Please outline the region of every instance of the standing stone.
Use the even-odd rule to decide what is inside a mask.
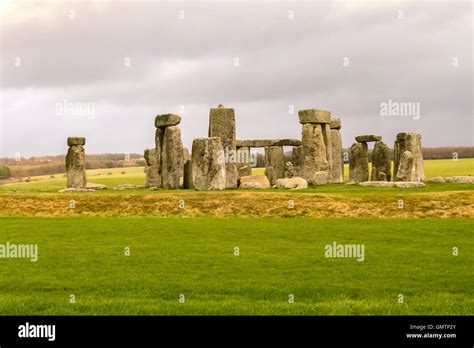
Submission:
[[[165,128],[163,139],[161,160],[162,170],[162,180],[164,189],[178,189],[183,187],[184,175],[184,156],[183,147],[181,139],[181,132],[179,126],[173,126]]]
[[[67,188],[86,188],[87,180],[86,181],[85,162],[85,153],[84,148],[85,142],[85,138],[81,137],[69,137],[67,141],[69,148],[66,157],[67,183]]]
[[[279,146],[273,146],[271,147],[265,147],[265,166],[266,164],[265,172],[265,176],[267,176],[269,180],[272,187],[278,179],[284,178],[285,170],[285,159],[283,147]]]
[[[226,169],[225,162],[222,155],[223,151],[223,146],[219,137],[215,137],[211,138],[199,138],[194,140],[192,150],[192,173],[194,188],[199,191],[212,190],[224,190],[226,187]]]
[[[330,133],[331,131],[331,152],[332,164],[329,181],[332,183],[342,183],[344,180],[344,167],[342,151],[342,139],[340,131],[341,126],[341,122],[339,118],[332,118],[330,123],[331,128]]]
[[[351,146],[350,151],[350,158],[349,181],[354,183],[358,183],[368,181],[369,177],[369,170],[368,151],[368,147],[367,143],[361,142],[363,143],[355,143]]]
[[[389,149],[387,145],[382,141],[377,141],[375,144],[374,149],[372,153],[372,166],[371,181],[391,181],[391,162]]]
[[[413,170],[414,168],[414,158],[412,152],[408,151],[404,151],[400,157],[399,166],[397,173],[396,180],[399,181],[405,181],[409,182],[416,181],[418,180],[414,180],[414,174]]]
[[[324,142],[326,147],[326,156],[328,163],[328,175],[329,177],[333,166],[332,151],[331,131],[329,122],[325,124],[321,124]]]
[[[152,149],[146,149],[144,153],[144,157],[147,165],[146,170],[146,187],[155,187],[159,188],[162,187],[161,177],[158,169],[159,165],[156,147]]]
[[[162,155],[163,141],[165,130],[164,128],[158,128],[156,129],[155,138],[155,144],[157,163],[157,174],[160,179],[161,183],[159,187],[161,188],[163,186],[162,177]]]
[[[303,165],[302,156],[302,146],[297,146],[293,148],[292,155],[292,162],[294,169],[294,175],[297,176],[302,176],[302,163]]]
[[[311,184],[315,184],[314,177],[315,173],[321,171],[327,171],[329,167],[328,161],[326,155],[326,146],[324,140],[321,124],[305,123],[307,124],[303,124],[302,141],[302,157],[301,176]]]
[[[192,173],[192,161],[193,160],[189,159],[185,161],[184,170],[184,180],[183,178],[184,184],[183,182],[184,189],[193,189],[194,187]]]
[[[413,163],[412,172],[410,175],[411,181],[424,181],[425,177],[423,165],[423,159],[421,143],[422,136],[419,133],[409,132],[398,133],[395,143],[394,148],[394,177],[400,181],[398,174],[398,171],[400,166],[401,158],[405,151],[410,151],[412,155],[413,159]],[[406,175],[401,175],[402,178]]]
[[[233,108],[226,108],[222,105],[219,105],[218,108],[211,108],[209,120],[209,137],[220,137],[225,154],[226,166],[226,188],[237,188],[238,182],[238,170],[236,162],[236,130],[235,113]]]

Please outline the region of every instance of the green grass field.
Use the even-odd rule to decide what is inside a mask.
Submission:
[[[474,315],[474,259],[473,255],[474,207],[474,184],[429,184],[419,189],[376,188],[342,184],[313,187],[301,191],[263,190],[232,190],[223,192],[201,193],[190,190],[173,191],[140,189],[123,191],[106,190],[89,193],[57,193],[67,183],[62,175],[31,178],[31,182],[0,185],[0,243],[39,244],[39,259],[36,263],[29,260],[0,258],[0,315],[350,315]],[[143,167],[88,170],[88,182],[105,184],[110,187],[121,184],[144,184]],[[425,161],[426,177],[464,175],[473,175],[474,159]],[[324,246],[333,242],[363,244],[365,248],[365,260],[325,258]],[[179,199],[186,199],[186,209],[178,209]],[[295,209],[288,209],[288,199],[296,201]],[[70,199],[77,200],[77,208],[69,209]],[[240,247],[240,256],[234,256],[234,247]],[[401,199],[405,203],[402,210],[396,206]],[[124,255],[125,247],[130,247],[131,256]],[[453,256],[453,247],[459,248],[459,256]],[[294,294],[295,302],[290,304],[287,297]],[[70,294],[75,294],[76,303],[70,303]],[[178,302],[181,294],[185,295],[185,303]],[[398,302],[400,293],[405,298],[403,303]]]
[[[12,243],[37,243],[39,247],[39,261],[11,259],[0,260],[0,315],[8,315],[244,315],[474,315],[473,225],[470,219],[379,220],[363,219],[235,219],[75,218],[1,218],[2,240]],[[333,259],[324,257],[325,245],[333,242],[365,244],[364,262],[353,259]],[[452,248],[459,247],[459,256],[453,256]],[[234,256],[234,247],[240,247],[240,256]],[[70,304],[70,294],[75,294],[76,303]],[[290,293],[296,298],[292,305],[288,301]],[[185,303],[178,302],[180,294],[185,295]],[[126,247],[130,248],[130,257],[123,254]],[[397,302],[400,294],[404,296],[404,303]]]

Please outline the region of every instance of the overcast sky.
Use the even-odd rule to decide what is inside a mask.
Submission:
[[[185,146],[190,147],[194,138],[207,136],[209,109],[220,104],[235,108],[237,121],[237,135],[239,139],[300,138],[302,129],[298,122],[297,109],[324,108],[342,119],[343,146],[351,146],[356,135],[378,133],[392,148],[396,133],[403,131],[417,131],[423,134],[423,146],[474,146],[472,95],[472,29],[473,15],[471,2],[296,2],[224,2],[220,1],[171,3],[161,2],[25,2],[0,0],[1,60],[1,93],[0,156],[61,154],[67,152],[66,137],[72,135],[87,137],[86,153],[121,152],[140,152],[154,144],[154,118],[157,114],[178,113],[183,117],[181,127]],[[420,110],[407,116],[381,115],[381,104],[391,100],[395,103],[414,103]],[[90,108],[91,113],[84,112],[77,103]],[[70,102],[75,108],[62,110]]]

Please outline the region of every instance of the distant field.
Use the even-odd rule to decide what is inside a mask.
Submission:
[[[136,218],[0,218],[2,229],[1,243],[37,243],[39,247],[39,261],[8,259],[0,260],[0,315],[323,315],[474,315],[474,268],[472,219],[393,219],[385,220],[363,219],[318,219],[298,218],[292,219]],[[364,261],[360,262],[353,258],[333,259],[325,257],[325,245],[334,243],[356,243],[365,245]],[[460,248],[459,256],[452,256],[453,246]],[[76,303],[69,303],[71,293],[75,295]],[[178,303],[181,293],[185,296],[185,303]],[[290,293],[294,295],[294,304],[288,302]],[[130,247],[130,256],[125,256],[125,247]],[[404,303],[398,303],[399,295],[403,295]],[[235,247],[239,247],[239,256],[234,255]]]

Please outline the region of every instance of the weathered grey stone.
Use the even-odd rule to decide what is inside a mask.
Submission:
[[[317,171],[327,171],[329,167],[328,161],[326,155],[326,147],[323,135],[321,124],[311,124],[303,124],[301,159],[302,158],[301,172],[300,175],[311,184],[314,184],[314,176]]]
[[[395,187],[395,182],[379,181],[364,181],[366,182],[362,182],[358,183],[358,185],[368,187]]]
[[[275,185],[274,184],[276,180],[284,177],[285,169],[285,159],[283,147],[279,146],[275,146],[271,147],[265,147],[265,175],[269,180],[271,185]]]
[[[157,170],[158,170],[157,174],[160,179],[161,184],[161,188],[163,184],[162,179],[162,157],[163,141],[165,130],[165,128],[157,128],[155,134],[155,144],[157,163]]]
[[[146,149],[144,153],[144,157],[147,165],[145,169],[146,175],[146,187],[155,187],[162,188],[162,179],[159,173],[159,166],[157,152],[156,148],[152,149]]]
[[[200,191],[215,190],[224,190],[226,187],[226,171],[225,160],[222,158],[223,148],[220,136],[211,138],[199,138],[194,140],[192,150],[192,170],[193,184],[195,189]]]
[[[326,156],[328,163],[328,175],[332,169],[333,165],[332,160],[332,149],[331,132],[330,125],[328,124],[321,124],[324,142],[326,147]]]
[[[300,124],[329,124],[331,120],[331,112],[325,110],[317,109],[308,109],[306,110],[299,110],[298,112]]]
[[[395,179],[401,181],[401,179],[398,179],[398,171],[400,167],[400,163],[402,156],[405,151],[410,151],[412,155],[413,159],[412,173],[408,176],[409,181],[424,181],[425,177],[423,165],[423,160],[421,140],[422,139],[421,134],[417,133],[409,132],[405,132],[397,134],[397,139],[394,146],[394,175]],[[406,173],[402,175],[400,177],[408,178]]]
[[[156,116],[155,121],[155,127],[158,128],[164,128],[179,125],[181,121],[181,117],[179,115],[171,114],[162,114],[164,115],[160,115]]]
[[[292,162],[294,169],[294,175],[297,176],[302,176],[302,167],[303,163],[302,150],[302,146],[298,146],[293,148],[292,155]]]
[[[375,144],[374,149],[372,153],[372,166],[371,181],[391,181],[391,165],[390,152],[388,146],[382,141],[377,141]]]
[[[86,189],[101,190],[107,189],[107,186],[103,184],[89,183],[86,184]]]
[[[425,184],[422,182],[395,182],[395,187],[400,188],[420,188],[425,187]]]
[[[445,182],[445,178],[443,177],[436,177],[429,179],[428,182],[435,183],[443,183]]]
[[[142,189],[146,187],[145,185],[127,184],[121,184],[123,185],[118,185],[114,187],[113,186],[113,190],[120,190],[137,189]]]
[[[396,176],[397,181],[415,181],[414,178],[413,172],[414,166],[414,159],[412,154],[410,151],[406,150],[407,151],[404,151],[400,158],[400,162],[399,165],[397,172],[397,178]]]
[[[243,177],[244,176],[251,176],[252,174],[252,167],[248,165],[239,168],[239,178]]]
[[[329,176],[329,172],[327,171],[319,171],[315,173],[311,181],[313,184],[318,186],[327,184],[328,182]]]
[[[240,178],[239,181],[240,183],[239,188],[242,189],[268,189],[271,187],[270,182],[266,176],[262,175],[254,175],[250,176],[245,176]]]
[[[331,129],[341,129],[341,120],[342,119],[338,118],[331,117],[330,124],[329,124]]]
[[[356,183],[364,182],[369,180],[369,175],[368,148],[367,143],[354,143],[350,149],[349,177],[349,181]]]
[[[344,173],[343,175],[344,167],[342,149],[342,138],[339,129],[331,129],[331,148],[332,168],[331,168],[329,181],[332,183],[342,183],[344,180]]]
[[[421,182],[397,182],[375,181],[365,181],[367,182],[363,182],[359,183],[360,186],[373,187],[386,187],[391,188],[389,187],[404,188],[420,188],[425,187],[425,184]]]
[[[66,157],[67,184],[67,188],[85,188],[87,183],[86,177],[85,166],[85,153],[83,145],[75,144],[78,143],[85,143],[85,139],[77,137],[69,137],[68,140],[68,144],[74,144],[70,145]]]
[[[193,179],[192,172],[192,161],[193,160],[189,159],[185,161],[184,170],[184,176],[183,183],[184,189],[194,189]]]
[[[288,178],[278,179],[275,183],[275,188],[282,189],[304,189],[308,188],[308,184],[306,180],[300,177],[291,177],[293,178]]]
[[[369,142],[373,142],[382,140],[382,136],[373,134],[369,135],[363,135],[357,136],[356,135],[355,140],[360,143]]]
[[[83,137],[68,137],[67,142],[68,146],[79,145],[85,146],[85,138]]]
[[[450,178],[452,180],[449,182],[458,183],[467,183],[471,184],[474,183],[474,176],[454,176]]]
[[[184,175],[184,162],[183,147],[181,137],[181,132],[179,126],[173,126],[165,128],[163,139],[161,160],[162,170],[161,174],[163,187],[165,189],[178,189],[183,187]]]
[[[302,143],[301,140],[295,139],[268,139],[266,140],[237,140],[236,143],[237,148],[246,147],[260,147],[281,146],[301,146]]]
[[[233,108],[226,108],[221,105],[217,108],[211,108],[209,119],[209,137],[220,137],[221,139],[223,150],[225,154],[226,172],[226,188],[236,188],[238,183],[238,171],[236,163],[236,130],[235,113]]]
[[[81,188],[74,188],[70,187],[72,188],[67,188],[59,190],[58,192],[62,193],[71,192],[95,192],[95,189]]]

